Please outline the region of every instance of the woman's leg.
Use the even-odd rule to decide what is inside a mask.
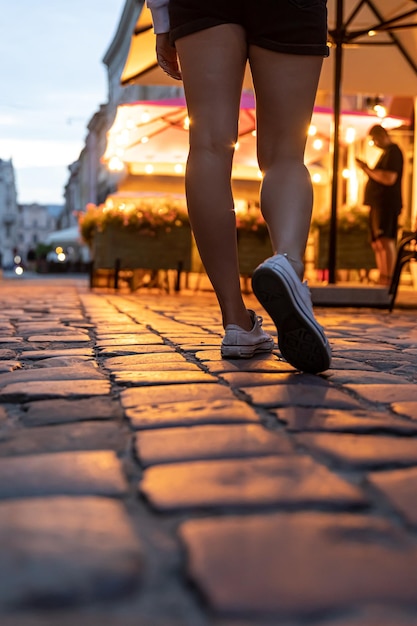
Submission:
[[[195,33],[180,39],[176,42],[181,68],[190,119],[190,149],[186,174],[186,194],[191,224],[202,260],[218,298],[223,317],[223,325],[236,324],[249,331],[253,324],[246,309],[241,294],[237,252],[235,216],[231,185],[231,171],[234,146],[237,140],[241,91],[247,57],[247,44],[243,28],[234,24],[224,24]]]
[[[261,192],[261,207],[263,215],[268,225],[275,253],[287,254],[301,279],[303,274],[303,259],[310,225],[312,206],[312,188],[309,173],[304,164],[304,153],[308,129],[313,109],[322,62],[322,58],[317,56],[292,55],[279,53],[251,45],[249,55],[257,101],[257,133],[258,157],[260,168],[264,175]]]

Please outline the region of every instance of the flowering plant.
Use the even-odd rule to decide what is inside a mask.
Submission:
[[[78,212],[78,218],[81,236],[86,243],[90,246],[96,232],[102,232],[108,227],[125,228],[133,232],[137,232],[151,237],[156,236],[158,232],[170,232],[173,228],[182,227],[189,225],[189,220],[185,200],[168,197],[139,197],[120,199],[109,197],[104,204],[97,205],[93,204],[87,204],[85,212]],[[236,210],[236,223],[238,230],[255,233],[261,237],[266,237],[268,233],[267,227],[258,207],[252,206],[243,210]]]
[[[337,228],[341,231],[347,231],[355,229],[365,230],[368,228],[369,218],[369,207],[358,205],[355,206],[343,205],[338,209],[337,222]],[[311,224],[313,228],[324,228],[329,227],[330,221],[330,212],[327,208],[314,212],[312,222]]]
[[[254,206],[250,206],[245,210],[242,211],[236,210],[236,225],[238,230],[250,232],[258,234],[261,238],[268,235],[268,231],[266,223],[263,218],[259,208]]]
[[[85,212],[78,213],[78,219],[82,237],[87,244],[91,245],[95,233],[104,231],[107,227],[112,226],[123,228],[149,236],[156,236],[158,232],[170,232],[173,228],[182,227],[189,224],[189,220],[184,201],[171,198],[138,198],[116,201],[110,198],[102,205],[88,204]]]

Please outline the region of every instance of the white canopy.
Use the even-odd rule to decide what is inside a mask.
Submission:
[[[45,240],[45,244],[56,245],[62,245],[60,246],[79,244],[81,243],[81,239],[78,226],[72,227],[53,232],[48,235]]]

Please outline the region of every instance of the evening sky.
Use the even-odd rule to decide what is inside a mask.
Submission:
[[[98,109],[107,99],[107,78],[102,59],[111,42],[119,21],[125,0],[42,0],[38,2],[31,0],[0,0],[0,159],[12,158],[15,169],[19,203],[38,202],[48,204],[62,204],[64,187],[68,179],[68,165],[77,159],[84,143],[87,123]]]

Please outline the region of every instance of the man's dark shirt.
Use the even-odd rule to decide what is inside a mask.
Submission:
[[[382,170],[396,172],[398,175],[396,181],[393,185],[385,185],[369,178],[365,188],[364,200],[364,204],[384,210],[395,210],[398,216],[402,208],[402,190],[401,185],[403,169],[403,155],[398,145],[392,142],[384,151],[374,168],[376,170]]]

